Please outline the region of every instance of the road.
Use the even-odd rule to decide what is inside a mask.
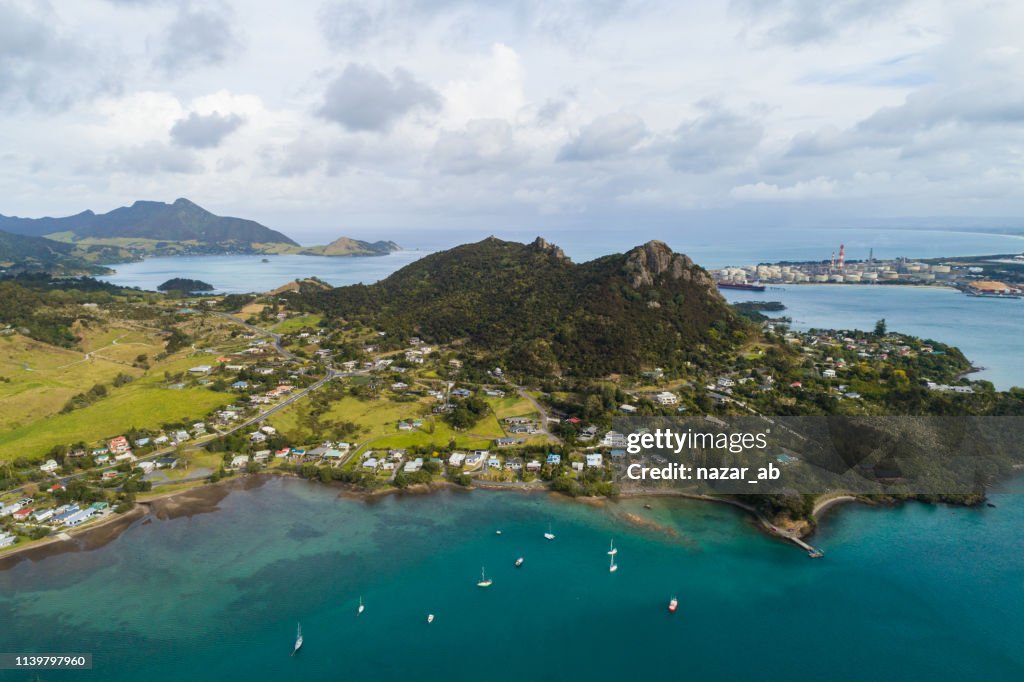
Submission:
[[[286,349],[281,343],[282,335],[249,323],[234,315],[219,312],[215,315],[229,320],[261,335],[270,337],[273,340],[274,346],[278,353],[287,359],[294,360],[298,359],[295,355]]]

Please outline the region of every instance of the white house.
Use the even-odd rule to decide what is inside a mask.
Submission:
[[[656,401],[661,405],[676,405],[678,402],[678,397],[674,393],[667,391],[663,391],[655,396]]]
[[[586,463],[588,467],[601,467],[603,464],[603,456],[599,453],[592,453],[586,455]]]
[[[44,464],[40,466],[41,471],[45,473],[53,473],[59,468],[59,464],[53,459],[48,459]]]

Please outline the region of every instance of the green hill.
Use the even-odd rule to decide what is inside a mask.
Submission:
[[[381,241],[371,242],[345,237],[341,237],[326,245],[305,247],[297,252],[308,255],[333,256],[363,256],[386,255],[401,248],[393,241]]]
[[[598,377],[614,372],[634,372],[648,365],[673,366],[732,345],[732,333],[744,327],[718,293],[709,275],[686,256],[674,253],[665,243],[653,241],[623,253],[575,265],[559,249],[540,238],[528,245],[492,238],[429,255],[373,285],[354,285],[323,291],[306,290],[294,295],[295,304],[317,310],[331,317],[363,322],[400,337],[415,335],[439,344],[461,339],[509,368],[540,376],[553,373]]]
[[[14,272],[23,272],[44,271],[65,274],[100,273],[110,271],[106,268],[96,265],[93,260],[103,254],[95,254],[90,250],[40,237],[28,236],[0,231],[0,268]],[[99,249],[108,256],[105,249]]]
[[[138,238],[174,242],[197,242],[203,244],[232,245],[249,245],[255,243],[298,245],[283,234],[250,220],[217,216],[186,199],[180,198],[170,204],[152,201],[137,201],[130,206],[118,208],[104,214],[97,214],[89,211],[66,217],[37,219],[0,216],[0,230],[31,236],[41,236],[59,233],[72,233],[76,239],[109,239]]]

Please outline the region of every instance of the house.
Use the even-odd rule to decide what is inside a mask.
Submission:
[[[448,361],[448,365],[450,368],[457,369],[461,368],[463,363],[457,359],[452,359]]]
[[[448,457],[448,464],[451,466],[462,466],[467,456],[464,453],[454,452]]]
[[[254,462],[265,463],[270,459],[271,455],[271,451],[266,449],[257,451],[253,454],[252,459]]]
[[[366,459],[363,463],[363,468],[373,470],[377,469],[378,464],[378,459],[371,457]]]
[[[592,453],[586,455],[586,463],[587,467],[595,468],[603,466],[603,456],[599,453]]]
[[[498,447],[507,447],[512,446],[519,442],[516,440],[518,439],[507,437],[495,439],[495,445]]]
[[[541,461],[531,460],[526,465],[526,470],[530,472],[535,472],[540,470],[542,466]]]
[[[152,461],[144,461],[138,463],[137,468],[139,469],[145,474],[149,474],[153,472],[157,465]]]
[[[485,454],[474,452],[474,453],[466,457],[464,463],[465,469],[470,470],[480,467],[485,458]]]
[[[609,452],[611,457],[615,459],[624,458],[628,452],[623,449],[614,449]]]
[[[127,451],[122,453],[115,456],[114,459],[117,462],[134,462],[137,458],[131,451]]]
[[[62,491],[67,489],[62,483],[55,483],[47,490],[52,494]]]
[[[119,472],[115,471],[107,471],[102,474],[102,480],[107,481],[111,481],[119,476]]]
[[[571,462],[571,468],[577,471],[581,471],[585,468],[583,462],[577,462],[579,461],[575,462]]]
[[[396,382],[391,385],[391,390],[396,391],[406,391],[409,387],[407,383],[401,382]]]
[[[619,410],[627,414],[635,414],[638,408],[630,404],[623,404],[619,406]]]
[[[147,437],[143,437],[135,440],[133,444],[137,447],[143,447],[151,443],[151,439]]]
[[[836,378],[837,374],[835,369],[828,368],[822,371],[822,377],[830,379],[832,378]]]
[[[54,509],[40,509],[35,511],[32,515],[32,520],[38,523],[47,522],[54,514]]]
[[[489,397],[505,397],[505,392],[497,389],[485,389],[485,395]]]
[[[29,515],[33,512],[33,508],[29,507],[19,509],[13,513],[13,518],[17,521],[24,521],[28,519]]]
[[[122,436],[118,436],[110,440],[108,444],[109,451],[115,453],[115,454],[123,452],[131,448],[126,437]]]
[[[231,384],[231,388],[238,390],[243,390],[248,388],[248,382],[243,380],[239,380]]]
[[[262,443],[266,441],[268,437],[263,433],[258,431],[250,434],[250,440],[254,443]]]
[[[272,435],[276,434],[276,428],[275,428],[271,426],[263,426],[260,430],[264,433],[268,435]]]
[[[560,465],[561,461],[561,455],[554,453],[549,453],[547,456],[547,464],[552,465],[556,465],[554,466]]]
[[[237,455],[232,458],[230,465],[230,468],[235,469],[240,469],[246,467],[249,461],[249,455]]]
[[[420,456],[414,460],[406,462],[403,468],[406,473],[413,473],[418,471],[422,469],[423,460]]]
[[[495,469],[501,468],[502,464],[501,460],[495,455],[491,455],[487,461],[486,464],[488,468]]]
[[[186,431],[182,430],[177,430],[173,435],[175,442],[184,442],[190,440],[190,435]]]
[[[179,463],[179,461],[176,457],[172,456],[165,456],[155,460],[157,468],[168,468],[172,469],[176,468]]]
[[[601,442],[601,445],[606,447],[625,448],[627,444],[625,435],[613,430],[608,432],[607,432]]]
[[[50,459],[40,466],[40,470],[45,473],[53,473],[59,468],[59,464],[54,459]]]
[[[94,457],[94,462],[98,465],[102,465],[107,463],[110,459],[110,454],[101,454]]]
[[[209,365],[199,365],[189,369],[189,372],[193,374],[208,374],[212,371],[213,367]]]
[[[674,394],[668,391],[663,391],[655,396],[656,401],[661,405],[676,405],[678,402],[678,397]]]

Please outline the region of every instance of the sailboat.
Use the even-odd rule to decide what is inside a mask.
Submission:
[[[612,556],[616,555],[618,550],[614,547],[614,540],[610,541],[610,548],[607,554]]]
[[[292,654],[293,656],[299,651],[303,644],[303,637],[301,627],[301,623],[298,624],[297,634]]]
[[[614,572],[618,570],[618,566],[615,562],[615,557],[611,555],[610,560],[609,572]]]
[[[554,540],[556,536],[554,535],[552,531],[551,525],[549,522],[549,527],[547,532],[545,533],[544,534],[545,539],[550,540]]]
[[[477,584],[477,586],[483,588],[491,586],[493,582],[493,580],[486,578],[485,573],[482,566],[481,573],[481,580]]]
[[[520,557],[516,559],[515,564],[517,568],[522,566],[524,562],[524,557]]]
[[[432,614],[428,614],[427,619],[427,623],[429,624],[433,622],[434,620],[434,614],[430,613]]]
[[[359,605],[357,611],[357,615],[361,615],[365,609],[361,596],[360,595],[359,601]]]

